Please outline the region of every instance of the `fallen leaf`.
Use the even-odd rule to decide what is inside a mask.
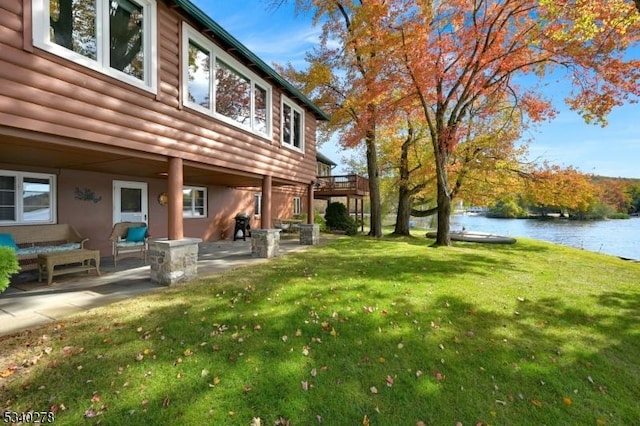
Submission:
[[[366,414],[363,418],[362,422],[363,426],[370,426],[370,422],[368,417]]]
[[[304,391],[308,391],[308,382],[306,381],[301,381],[301,386]]]
[[[260,418],[258,417],[254,417],[251,422],[250,426],[262,426],[262,422]]]
[[[572,399],[568,397],[563,397],[563,401],[565,405],[570,406],[572,405]]]
[[[8,370],[0,371],[0,378],[5,378],[9,377],[14,374],[15,370],[7,369]]]
[[[536,399],[532,399],[534,400],[531,400],[532,404],[537,407],[540,408],[541,408],[543,404],[542,403],[542,402]]]
[[[388,387],[392,387],[394,383],[394,378],[392,376],[388,375],[386,377],[386,383]]]
[[[378,392],[377,388],[375,386],[371,386],[373,387],[370,387],[370,392],[374,394],[377,394]]]

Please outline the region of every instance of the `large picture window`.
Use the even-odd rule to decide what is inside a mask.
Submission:
[[[156,0],[33,0],[33,19],[34,45],[48,51],[145,89],[155,91],[156,81],[155,75],[156,63],[155,44],[156,28]]]
[[[55,223],[55,175],[27,173],[0,170],[0,224],[22,224]]]
[[[282,116],[281,143],[285,146],[296,150],[303,151],[304,149],[304,111],[294,103],[283,97],[282,108]]]
[[[265,137],[271,138],[270,118],[271,114],[271,89],[268,84],[197,31],[185,24],[183,36],[184,83],[183,105]]]

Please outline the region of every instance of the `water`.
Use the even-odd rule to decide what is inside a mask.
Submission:
[[[519,236],[536,239],[631,259],[640,260],[640,218],[636,217],[621,220],[583,221],[571,221],[563,219],[542,220],[530,219],[496,219],[478,215],[453,215],[451,221],[451,231],[460,230],[463,226],[466,230],[486,232],[517,237]]]

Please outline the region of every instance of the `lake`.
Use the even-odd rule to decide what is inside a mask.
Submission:
[[[451,217],[451,231],[459,230],[463,227],[467,230],[494,233],[516,237],[521,236],[550,242],[631,259],[640,260],[640,218],[636,217],[618,220],[584,221],[571,221],[564,219],[538,220],[534,219],[500,219],[490,218],[480,215],[457,214]]]

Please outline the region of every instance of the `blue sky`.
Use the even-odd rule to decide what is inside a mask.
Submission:
[[[527,133],[526,137],[531,140],[529,147],[530,159],[543,160],[562,166],[572,166],[584,172],[607,176],[640,178],[640,104],[632,104],[616,108],[608,118],[609,123],[607,127],[585,124],[580,116],[568,109],[559,97],[554,105],[560,111],[555,120],[542,124]],[[320,30],[312,27],[310,15],[296,16],[291,7],[269,10],[265,0],[191,0],[195,4],[268,64],[278,63],[282,64],[289,63],[298,68],[305,68],[305,52],[311,49],[317,42]],[[336,143],[330,142],[320,147],[320,151],[339,164],[344,157],[349,155],[349,151],[341,151]],[[550,86],[554,93],[566,92],[567,88],[560,81]],[[632,52],[633,57],[640,58],[640,46]],[[339,166],[335,172],[342,172]]]

